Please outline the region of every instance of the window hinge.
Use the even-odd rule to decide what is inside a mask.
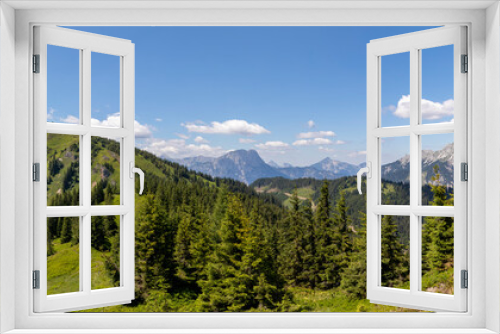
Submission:
[[[33,181],[35,182],[39,182],[40,180],[40,164],[38,163],[34,163],[33,166]]]
[[[461,181],[468,181],[468,164],[466,163],[461,163]]]
[[[466,270],[461,270],[461,288],[463,289],[467,289],[468,287],[468,271]]]
[[[40,289],[40,271],[38,270],[34,270],[33,273],[33,278],[32,276],[33,282],[33,286],[32,284],[33,289]]]
[[[461,73],[468,73],[468,55],[462,54],[461,57]]]
[[[34,54],[33,57],[33,73],[40,73],[40,55],[36,54]]]

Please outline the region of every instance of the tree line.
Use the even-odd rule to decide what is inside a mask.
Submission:
[[[194,311],[204,312],[275,311],[301,311],[301,306],[295,303],[290,289],[296,287],[320,290],[339,288],[353,299],[366,299],[366,217],[363,209],[354,212],[347,203],[348,192],[331,193],[332,184],[341,180],[322,181],[314,211],[309,200],[300,200],[296,188],[292,192],[290,208],[286,208],[271,195],[258,194],[251,188],[238,181],[207,177],[190,171],[179,165],[163,160],[140,150],[140,156],[157,167],[164,175],[146,170],[146,184],[145,195],[136,198],[135,232],[136,276],[136,297],[133,303],[137,305],[145,302],[159,290],[167,294],[179,291],[189,291],[196,299]],[[402,236],[399,217],[384,216],[382,220],[382,285],[401,288],[409,279],[409,241]],[[446,270],[453,258],[453,219],[426,217],[423,229],[423,242],[424,272]],[[119,220],[114,217],[96,217],[92,229],[92,247],[107,254],[108,269],[115,280],[119,280]],[[78,233],[65,218],[51,218],[48,230],[48,256],[53,254],[52,242],[59,237],[61,243],[69,242],[78,243]],[[107,204],[114,193],[113,188],[102,179],[92,190],[92,204]],[[445,205],[452,201],[446,188],[437,182],[430,188],[433,195],[431,205]],[[73,189],[55,195],[54,200],[59,205],[70,200]],[[166,312],[172,309],[171,301],[167,298],[158,303],[158,311]],[[344,185],[354,181],[345,177]],[[142,159],[137,159],[137,164],[140,168]],[[439,181],[439,170],[434,171]]]

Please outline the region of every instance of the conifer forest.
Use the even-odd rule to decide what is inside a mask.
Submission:
[[[260,179],[249,185],[230,179],[215,178],[191,170],[136,148],[136,165],[146,173],[144,195],[136,195],[135,232],[135,300],[130,304],[87,310],[91,312],[371,312],[416,311],[370,303],[366,298],[366,196],[357,194],[355,177],[344,177],[333,180],[300,179],[294,180],[279,178]],[[79,291],[79,218],[62,217],[47,219],[48,294]],[[425,291],[453,294],[453,218],[423,217],[422,222],[422,287]],[[49,134],[47,138],[47,205],[52,206],[79,205],[79,136]],[[92,289],[120,286],[120,216],[92,217]],[[383,216],[381,234],[382,286],[409,289],[409,217]],[[113,140],[92,137],[92,205],[113,205],[119,203],[120,185],[120,145]],[[432,183],[424,186],[423,193],[430,206],[453,205],[453,189],[439,183],[439,169],[436,165]],[[402,200],[409,197],[409,184],[384,181],[384,199]],[[257,191],[266,188],[276,190],[272,193]]]

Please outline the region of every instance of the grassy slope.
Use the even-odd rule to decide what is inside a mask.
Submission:
[[[79,291],[79,245],[71,245],[71,243],[61,244],[59,239],[55,239],[54,245],[55,254],[47,258],[48,286],[48,294],[55,294]],[[92,249],[92,260],[91,279],[93,289],[109,287],[113,287],[113,280],[105,266],[105,253]]]
[[[63,179],[72,162],[78,162],[78,154],[68,149],[73,144],[78,144],[79,140],[78,136],[70,135],[57,135],[49,134],[47,138],[48,143],[47,144],[47,164],[54,157],[62,162],[64,166],[52,179],[52,183],[48,185],[47,194],[48,199],[52,198],[59,190],[63,188]]]

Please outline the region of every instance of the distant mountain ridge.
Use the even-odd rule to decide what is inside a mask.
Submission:
[[[177,161],[179,163],[193,170],[216,177],[231,178],[249,184],[260,178],[278,177],[282,177],[290,179],[304,178],[308,177],[318,179],[335,179],[344,176],[355,175],[360,166],[326,158],[319,162],[310,166],[304,167],[296,167],[289,164],[283,164],[283,168],[273,161],[266,163],[255,150],[236,150],[227,153],[220,157],[215,158],[202,156],[185,158]]]
[[[193,170],[216,177],[229,178],[249,184],[260,178],[281,177],[292,179],[308,178],[333,180],[342,177],[356,175],[357,171],[366,165],[364,162],[358,165],[334,160],[328,157],[310,166],[298,167],[287,164],[280,165],[273,161],[266,163],[255,150],[235,150],[216,158],[200,156],[181,159],[176,161]],[[426,150],[422,151],[422,174],[426,183],[432,183],[433,169],[436,164],[440,167],[441,183],[453,187],[453,144],[449,144],[439,151]],[[382,166],[382,178],[394,182],[409,182],[409,155],[400,159]]]
[[[427,150],[422,150],[422,175],[424,183],[433,183],[432,178],[434,175],[434,166],[438,165],[440,176],[440,183],[449,187],[453,187],[454,159],[454,145],[452,143],[447,145],[442,149],[437,151]],[[409,155],[405,155],[405,156],[394,162],[386,164],[382,166],[382,177],[383,179],[395,182],[403,182],[407,183],[409,181],[410,165],[410,159]]]

